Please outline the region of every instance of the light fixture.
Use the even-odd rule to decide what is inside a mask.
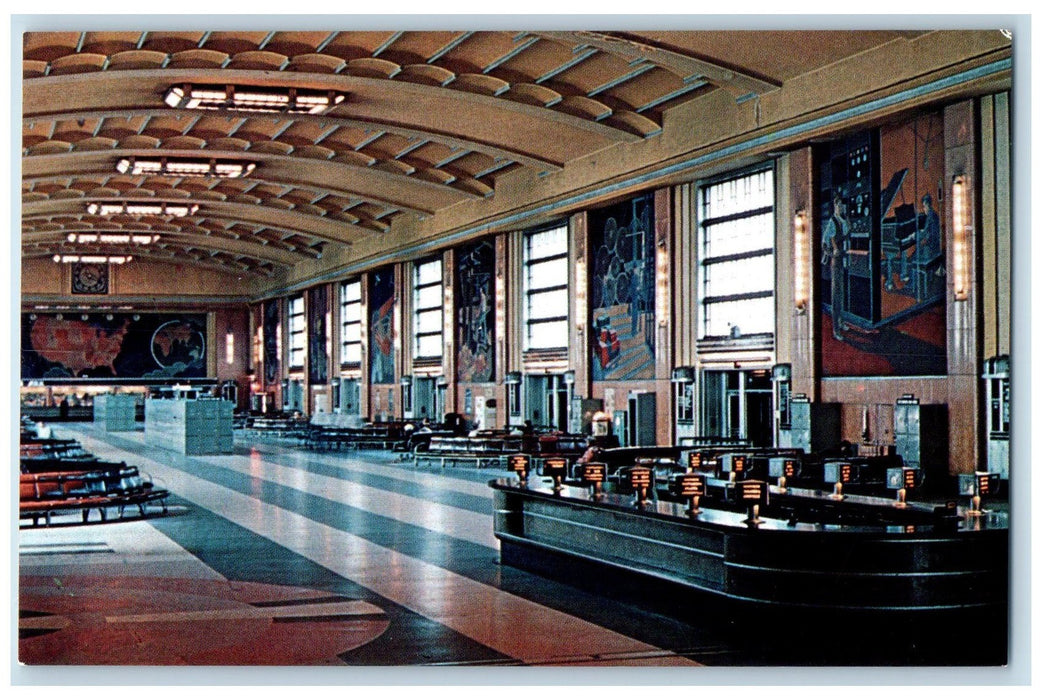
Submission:
[[[108,216],[122,215],[141,216],[162,216],[183,217],[195,214],[199,208],[199,204],[161,203],[152,204],[131,202],[111,203],[92,202],[87,205],[87,212],[93,215]]]
[[[55,263],[75,263],[122,264],[133,260],[132,256],[114,255],[90,255],[68,254],[57,254],[52,257]]]
[[[254,162],[229,161],[201,158],[197,159],[153,158],[128,157],[119,159],[116,165],[117,171],[124,174],[137,175],[195,176],[200,177],[233,178],[243,177],[252,173],[256,166]]]
[[[794,302],[797,312],[801,314],[806,312],[806,308],[809,301],[810,277],[809,250],[807,230],[807,219],[805,210],[799,210],[794,217],[793,258],[794,262]]]
[[[666,246],[665,240],[660,240],[656,252],[656,314],[659,327],[665,327],[669,324],[670,310],[670,256]]]
[[[587,310],[587,270],[585,257],[579,256],[575,262],[575,325],[580,334],[585,326]]]
[[[226,364],[234,364],[235,359],[234,334],[231,325],[228,325],[226,332],[225,342],[226,356]]]
[[[953,287],[955,300],[964,302],[968,297],[969,275],[969,233],[971,228],[970,209],[968,199],[969,180],[967,176],[959,175],[954,178],[952,185],[953,241]]]
[[[131,244],[146,245],[157,242],[160,237],[158,234],[114,234],[72,233],[67,235],[67,242],[73,243]]]
[[[311,90],[292,87],[271,87],[219,85],[194,85],[186,84],[171,87],[164,97],[164,102],[172,108],[204,110],[232,110],[271,113],[322,114],[345,101],[346,94],[330,90]]]

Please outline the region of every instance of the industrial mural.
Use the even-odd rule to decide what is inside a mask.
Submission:
[[[486,240],[460,249],[458,254],[457,273],[458,294],[457,299],[457,333],[458,339],[457,374],[459,382],[492,382],[494,370],[494,273],[495,251],[491,241]]]
[[[263,308],[263,341],[264,375],[265,384],[270,386],[278,382],[279,378],[280,364],[279,349],[280,300],[274,299],[265,302]]]
[[[309,384],[314,385],[323,385],[327,383],[328,379],[327,327],[326,318],[329,311],[328,300],[328,288],[325,284],[308,290],[307,300],[308,340],[308,366]]]
[[[935,112],[892,126],[854,136],[828,146],[818,163],[819,194],[822,367],[825,376],[892,376],[941,375],[946,372],[946,279],[944,225],[947,212],[943,117]]]
[[[22,314],[22,336],[21,371],[23,379],[61,379],[82,378],[99,379],[158,380],[205,377],[207,367],[206,314],[178,314],[80,313],[48,314]]]
[[[592,377],[595,381],[648,379],[654,376],[655,352],[655,327],[654,318],[655,270],[653,216],[653,195],[647,194],[619,204],[589,212],[589,229],[591,260],[590,282]]]
[[[394,369],[393,338],[395,293],[393,267],[389,266],[375,271],[370,276],[369,310],[370,330],[370,384],[394,384]]]

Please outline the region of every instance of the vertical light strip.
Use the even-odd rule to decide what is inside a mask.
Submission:
[[[263,317],[257,326],[255,334],[254,345],[253,376],[253,391],[257,393],[262,392],[262,387],[264,374],[263,359]]]
[[[442,336],[444,349],[443,360],[452,356],[453,337],[455,328],[454,319],[453,294],[453,286],[451,281],[446,285],[443,277],[443,319]]]
[[[332,303],[329,303],[325,315],[325,347],[327,362],[330,362],[335,367],[337,363],[333,359],[333,342]],[[336,286],[327,294],[327,299],[336,291]]]
[[[494,280],[495,314],[495,337],[501,353],[506,334],[506,283],[504,277],[504,266],[502,260],[497,260],[496,265],[496,272]],[[500,354],[500,361],[506,361]]]
[[[575,260],[575,283],[576,287],[575,294],[575,326],[581,333],[585,326],[587,302],[587,278],[586,259],[581,256]]]
[[[670,257],[664,241],[660,241],[656,256],[656,314],[659,326],[664,327],[668,325],[670,314],[670,293],[669,285]]]
[[[228,326],[226,333],[225,346],[226,344],[226,364],[233,365],[235,360],[234,335],[231,326]]]
[[[801,210],[794,215],[794,238],[793,245],[794,267],[794,304],[798,313],[805,313],[809,298],[810,277],[809,270],[809,249],[807,237],[807,219],[805,211]]]
[[[953,230],[953,279],[954,297],[956,301],[965,301],[968,297],[969,273],[969,260],[968,237],[971,224],[969,215],[970,213],[967,199],[968,179],[964,174],[954,178],[952,186]]]

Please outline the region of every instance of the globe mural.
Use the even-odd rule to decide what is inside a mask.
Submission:
[[[153,357],[159,366],[173,374],[188,368],[202,363],[205,357],[205,339],[201,331],[193,324],[178,320],[167,322],[158,327],[152,336],[151,349]]]

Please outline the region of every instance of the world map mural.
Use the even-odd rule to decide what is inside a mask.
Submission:
[[[148,379],[198,378],[207,375],[206,314],[31,314],[22,314],[22,336],[21,371],[23,379]]]

